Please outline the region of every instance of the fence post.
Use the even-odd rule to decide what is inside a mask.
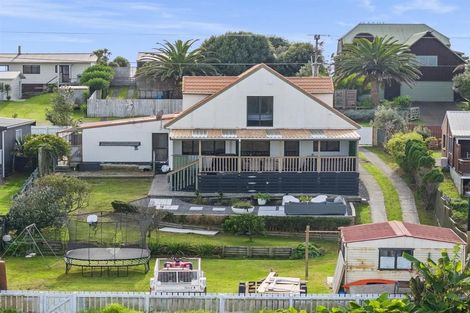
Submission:
[[[150,311],[150,296],[149,294],[145,294],[144,301],[144,309],[145,313],[149,313]]]
[[[39,313],[47,313],[46,310],[46,297],[44,293],[41,293],[39,296]]]
[[[224,296],[223,294],[219,294],[218,297],[219,302],[219,306],[218,309],[219,309],[218,313],[224,313],[225,311],[225,301]]]
[[[72,311],[70,312],[72,313],[76,313],[78,312],[77,301],[77,297],[76,293],[73,293],[70,298],[70,307]]]

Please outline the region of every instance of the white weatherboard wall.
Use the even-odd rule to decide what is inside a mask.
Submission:
[[[281,79],[265,69],[261,68],[224,92],[169,126],[173,129],[214,128],[246,128],[247,118],[247,96],[273,96],[273,128],[310,129],[356,129],[356,127]]]
[[[411,88],[405,84],[402,84],[400,88],[401,89],[400,94],[403,96],[407,95],[411,97],[413,101],[444,102],[454,102],[454,96],[453,85],[452,81],[417,81]]]
[[[151,122],[145,122],[130,124],[100,127],[85,129],[82,132],[83,162],[121,162],[125,163],[152,162],[152,133],[166,133],[169,131],[162,128],[162,121],[153,121]],[[134,147],[122,146],[99,146],[100,141],[139,141],[141,144],[136,151]]]
[[[183,106],[183,110],[184,110],[195,104],[205,98],[209,96],[209,95],[190,94],[183,94],[183,102],[182,100]]]
[[[40,65],[40,74],[23,74],[26,77],[22,81],[23,84],[44,84],[49,82],[52,83],[57,83],[57,78],[60,74],[55,72],[55,68],[56,64],[46,63],[33,63],[36,61],[32,61],[32,63],[24,64],[9,64],[9,71],[19,71],[23,73],[23,65]],[[72,81],[78,81],[78,76],[82,74],[84,70],[92,65],[92,63],[77,63],[73,64],[70,64],[70,77]],[[66,63],[61,65],[67,65]]]
[[[346,264],[345,283],[349,283],[355,281],[365,279],[384,279],[408,281],[414,274],[406,270],[378,270],[379,264],[379,248],[414,249],[414,256],[421,261],[425,261],[430,256],[435,262],[440,257],[441,249],[447,249],[450,253],[455,245],[452,243],[434,241],[408,237],[400,237],[387,239],[348,243],[346,249]],[[459,253],[459,257],[464,261],[465,252],[463,248]]]

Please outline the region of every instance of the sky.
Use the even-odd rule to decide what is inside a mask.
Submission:
[[[337,40],[359,22],[386,23],[426,23],[451,39],[452,48],[470,55],[470,0],[262,0],[139,0],[135,1],[127,0],[0,0],[0,52],[16,52],[17,46],[21,44],[23,52],[90,52],[99,48],[108,48],[112,53],[112,57],[120,55],[135,63],[137,51],[150,51],[165,40],[172,41],[179,39],[199,39],[201,43],[207,37],[230,31],[248,31],[261,34],[281,36],[291,41],[313,41],[313,34],[321,34],[325,52],[327,59],[336,49]]]

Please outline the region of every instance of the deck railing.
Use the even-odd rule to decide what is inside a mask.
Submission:
[[[457,171],[462,174],[470,173],[470,160],[468,159],[458,159],[458,166]]]
[[[353,156],[338,156],[318,157],[314,156],[300,157],[260,157],[244,156],[240,157],[232,156],[201,156],[200,165],[200,173],[222,173],[245,172],[353,172],[357,171],[357,158]]]
[[[170,188],[173,191],[184,191],[193,186],[197,191],[197,183],[198,185],[197,177],[199,170],[199,162],[200,161],[196,160],[168,174],[167,175]]]

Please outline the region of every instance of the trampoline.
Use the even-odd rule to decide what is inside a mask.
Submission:
[[[104,214],[96,215],[95,221],[88,220],[89,215],[74,216],[68,223],[69,239],[67,250],[64,256],[66,274],[68,274],[72,267],[80,267],[83,277],[88,273],[92,276],[97,272],[101,276],[104,272],[109,275],[112,270],[116,270],[118,276],[128,275],[130,267],[143,265],[145,274],[149,271],[150,251],[147,247],[146,242],[146,236],[151,220],[137,214]]]

